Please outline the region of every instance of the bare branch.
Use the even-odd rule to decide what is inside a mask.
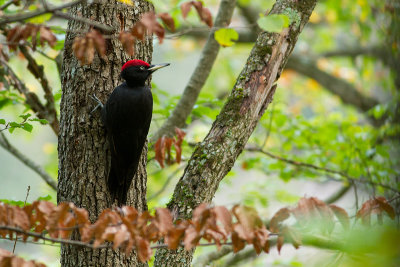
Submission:
[[[20,44],[19,48],[22,53],[28,62],[28,69],[31,73],[40,83],[42,87],[44,92],[44,96],[47,102],[45,106],[47,115],[52,120],[48,120],[53,129],[57,129],[53,131],[57,134],[59,129],[59,122],[57,117],[57,113],[54,100],[54,97],[48,81],[45,75],[43,66],[38,64],[35,59],[31,55],[26,47]]]
[[[58,6],[50,6],[47,8],[39,9],[35,11],[9,16],[3,16],[0,20],[0,25],[4,25],[9,23],[21,21],[45,14],[48,13],[53,13],[53,12],[74,6],[84,1],[85,0],[76,0],[78,1],[71,2]]]
[[[216,260],[220,259],[225,256],[232,252],[233,252],[233,250],[231,246],[224,246],[219,249],[220,250],[210,252],[210,253],[200,256],[193,265],[193,267],[204,267],[209,266],[210,263]],[[253,251],[255,250],[253,249],[252,249]]]
[[[374,186],[379,186],[387,189],[392,191],[396,193],[400,193],[400,191],[388,185],[383,184],[360,178],[351,177],[350,175],[342,171],[338,171],[334,170],[324,167],[317,166],[312,164],[296,161],[272,154],[272,153],[265,151],[260,148],[252,146],[249,146],[244,149],[247,151],[254,152],[258,152],[263,154],[269,157],[282,161],[295,166],[302,167],[310,168],[315,170],[322,171],[329,174],[333,174],[341,176],[347,180],[352,182],[359,183],[368,184]],[[327,177],[331,180],[342,182],[341,180],[330,176]]]
[[[38,96],[33,92],[29,90],[23,82],[19,79],[15,73],[11,68],[6,61],[0,58],[0,62],[5,68],[6,73],[10,76],[11,83],[13,87],[17,89],[19,93],[25,96],[25,103],[29,105],[34,112],[36,113],[37,117],[41,119],[45,119],[49,122],[52,129],[56,135],[58,135],[59,127],[58,120],[54,120],[54,114],[49,114],[47,109],[40,101]]]
[[[23,163],[28,167],[35,172],[52,188],[56,191],[57,191],[57,185],[53,178],[40,166],[34,162],[17,149],[9,143],[9,142],[3,133],[0,133],[0,146],[2,147],[10,153],[12,154]]]
[[[171,115],[154,135],[151,139],[151,142],[154,142],[164,135],[171,135],[174,131],[175,127],[181,128],[185,126],[186,119],[190,114],[195,104],[199,94],[207,79],[218,54],[220,46],[214,38],[215,27],[213,28],[209,34],[207,41],[204,47],[199,61],[179,101]],[[225,27],[229,25],[235,5],[236,0],[222,0],[214,23],[216,27]]]

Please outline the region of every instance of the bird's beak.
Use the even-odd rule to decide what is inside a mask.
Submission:
[[[151,65],[149,69],[147,70],[151,70],[149,71],[153,72],[159,69],[170,65],[170,63],[163,63],[161,64]]]

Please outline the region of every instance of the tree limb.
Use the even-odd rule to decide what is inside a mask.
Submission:
[[[38,10],[10,16],[3,16],[0,20],[0,25],[3,25],[14,22],[22,21],[38,16],[48,13],[52,13],[58,10],[60,10],[74,6],[84,1],[85,0],[79,0],[71,2],[58,6],[51,6],[47,8],[38,9]]]
[[[10,153],[12,154],[23,163],[28,167],[35,172],[52,188],[56,191],[57,191],[57,185],[53,178],[40,166],[27,157],[17,149],[15,147],[11,145],[3,133],[0,133],[0,146],[2,147]]]
[[[221,181],[233,166],[237,158],[242,151],[268,105],[272,100],[276,87],[276,81],[280,75],[301,31],[307,22],[316,4],[316,0],[293,1],[289,0],[278,0],[270,13],[275,14],[283,13],[288,10],[297,15],[298,19],[280,33],[271,33],[265,32],[261,33],[228,99],[205,139],[195,149],[182,176],[175,189],[172,199],[168,205],[169,209],[175,213],[177,218],[190,218],[193,209],[203,202],[210,203]],[[194,251],[187,252],[183,251],[173,253],[165,250],[157,250],[155,266],[189,266]]]
[[[26,47],[20,44],[19,48],[21,52],[28,61],[28,69],[31,73],[40,83],[44,92],[44,96],[47,102],[45,106],[48,119],[50,117],[49,123],[57,136],[59,129],[59,122],[57,117],[57,113],[54,100],[54,97],[48,81],[45,75],[43,66],[38,64],[35,59],[31,55]]]
[[[14,88],[16,88],[20,94],[25,96],[25,103],[30,106],[30,107],[36,114],[39,119],[45,119],[51,123],[52,122],[51,126],[56,135],[58,135],[58,124],[54,123],[54,118],[54,114],[49,114],[47,109],[40,101],[38,96],[33,92],[29,90],[23,82],[19,79],[15,73],[11,68],[6,61],[0,58],[0,62],[5,68],[6,73],[10,76],[10,82]]]
[[[170,116],[153,136],[150,142],[154,142],[164,135],[171,135],[174,131],[175,127],[182,128],[185,124],[186,120],[190,114],[201,90],[205,83],[209,75],[219,51],[220,46],[214,38],[215,29],[213,28],[210,32],[206,43],[204,47],[199,61],[178,103]],[[215,21],[215,27],[224,27],[229,25],[235,5],[236,0],[222,0]]]

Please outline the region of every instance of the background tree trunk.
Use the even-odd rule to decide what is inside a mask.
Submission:
[[[76,21],[69,21],[67,34],[65,40],[62,74],[62,90],[60,128],[58,148],[59,162],[58,193],[58,202],[70,201],[88,210],[91,222],[95,220],[101,211],[113,205],[106,186],[106,179],[109,168],[109,159],[110,155],[104,129],[101,123],[99,110],[91,115],[90,112],[96,105],[89,96],[95,94],[104,102],[115,87],[121,83],[120,74],[120,69],[124,62],[130,59],[124,51],[118,37],[118,31],[123,30],[129,30],[142,14],[152,9],[152,5],[144,0],[134,1],[133,8],[117,1],[99,0],[89,4],[84,3],[71,8],[70,14],[82,16],[113,27],[116,31],[107,42],[107,59],[103,60],[96,55],[92,64],[81,66],[73,54],[72,45],[75,37],[90,31],[90,26]],[[61,266],[144,266],[148,264],[139,264],[135,255],[131,254],[131,257],[126,257],[124,253],[110,249],[92,250],[74,246],[62,245],[61,254]],[[138,172],[132,183],[127,204],[133,206],[142,211],[147,209],[146,196],[146,172],[147,146],[145,146]],[[152,53],[152,37],[148,37],[144,42],[138,42],[135,49],[135,57],[150,62]]]
[[[278,0],[270,12],[274,14],[285,14],[290,18],[291,24],[289,28],[283,30],[280,34],[264,32],[260,33],[244,68],[238,78],[232,92],[205,139],[197,146],[188,163],[183,175],[175,188],[173,196],[167,207],[179,218],[190,218],[193,210],[201,203],[205,202],[210,203],[221,181],[230,170],[244,147],[274,95],[277,81],[296,43],[298,36],[307,22],[316,4],[316,0],[295,1],[291,0]],[[159,249],[156,253],[155,266],[190,266],[195,249],[188,251],[181,249],[174,251]]]

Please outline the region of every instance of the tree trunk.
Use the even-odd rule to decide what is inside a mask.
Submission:
[[[119,75],[122,64],[130,59],[124,51],[118,37],[118,31],[123,30],[129,30],[142,14],[152,9],[152,5],[145,0],[134,1],[133,7],[121,3],[115,0],[95,0],[92,4],[83,3],[70,9],[70,15],[82,16],[113,27],[116,31],[107,42],[107,60],[99,58],[96,54],[93,64],[81,66],[73,54],[72,47],[74,38],[89,31],[90,27],[83,23],[71,20],[68,25],[68,31],[65,41],[62,75],[62,90],[60,128],[58,149],[59,161],[58,194],[58,203],[66,201],[74,202],[76,206],[87,208],[92,223],[104,209],[111,207],[113,203],[106,187],[106,178],[109,171],[110,153],[105,136],[105,131],[101,123],[99,111],[89,114],[96,104],[89,96],[94,94],[104,102],[115,87],[122,82]],[[124,253],[110,249],[91,250],[75,246],[62,245],[61,252],[61,266],[147,266],[147,264],[140,264],[134,254],[127,258]],[[146,195],[146,171],[147,147],[145,147],[138,172],[133,180],[128,197],[127,204],[135,207],[140,211],[147,210]],[[143,42],[137,42],[135,50],[135,57],[151,63],[152,52],[152,37],[151,36]]]
[[[270,13],[282,13],[287,15],[291,21],[290,28],[282,30],[281,34],[264,32],[260,34],[244,68],[239,76],[230,96],[205,139],[197,146],[188,163],[183,175],[175,188],[174,195],[167,207],[180,218],[190,218],[193,210],[201,203],[206,202],[210,203],[218,187],[220,182],[233,166],[235,161],[243,149],[268,105],[272,100],[276,87],[275,83],[284,67],[301,31],[307,22],[316,4],[316,0],[304,0],[300,1],[286,0],[278,0]],[[155,266],[190,266],[194,250],[190,251],[183,250],[171,251],[164,249],[159,249],[156,254]]]

